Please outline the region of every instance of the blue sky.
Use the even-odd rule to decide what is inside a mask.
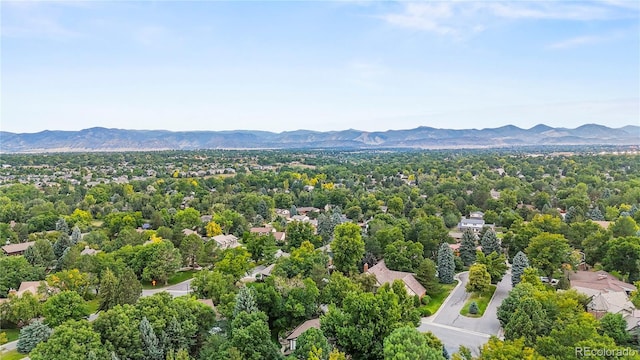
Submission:
[[[254,129],[278,132],[297,129],[328,130],[356,129],[372,131],[430,126],[441,128],[487,128],[512,124],[526,129],[542,122],[551,126],[574,127],[590,122],[616,127],[640,123],[640,1],[608,1],[595,2],[551,1],[522,2],[375,2],[360,1],[222,2],[212,1],[190,2],[143,1],[81,2],[1,2],[1,131],[35,132],[47,129],[75,130],[97,126],[131,129],[206,130]]]

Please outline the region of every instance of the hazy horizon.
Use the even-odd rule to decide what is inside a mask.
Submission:
[[[75,130],[98,127],[138,130],[203,131],[247,130],[279,132],[303,129],[316,131],[412,129],[421,126],[449,129],[495,128],[512,124],[526,130],[538,124],[568,128],[594,123],[614,128],[637,124],[640,118],[640,1],[433,2],[382,2],[370,1],[296,2],[174,2],[2,1],[0,31],[2,52],[1,71],[1,131],[30,134],[48,129]]]

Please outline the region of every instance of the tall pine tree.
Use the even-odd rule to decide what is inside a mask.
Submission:
[[[117,303],[122,305],[127,304],[135,304],[140,296],[142,292],[142,286],[140,282],[134,272],[128,266],[123,272],[119,280],[119,285],[117,294]]]
[[[82,237],[81,231],[80,230],[78,226],[74,226],[72,230],[71,236],[70,240],[72,245],[75,245],[79,243]]]
[[[245,287],[241,288],[239,292],[236,296],[236,301],[233,314],[235,318],[240,312],[245,312],[250,313],[258,311],[258,309],[253,292],[251,288],[245,286]]]
[[[529,267],[529,262],[527,256],[523,252],[519,251],[513,258],[512,267],[512,286],[515,287],[521,281],[521,277],[527,267]]]
[[[52,329],[38,320],[37,320],[24,327],[20,330],[20,334],[18,339],[17,348],[18,352],[25,354],[29,353],[33,349],[35,348],[38,343],[45,341],[49,338],[52,333]]]
[[[495,231],[488,229],[482,237],[481,242],[482,251],[485,255],[489,255],[493,252],[501,253],[501,247],[496,235]]]
[[[100,286],[98,296],[100,304],[99,306],[99,310],[108,310],[118,304],[119,281],[110,269],[106,269],[104,273],[100,282]]]
[[[468,266],[474,263],[476,259],[476,235],[470,230],[468,229],[463,232],[460,248],[459,251],[461,260],[462,260],[464,265]]]
[[[145,347],[146,359],[153,360],[163,360],[164,354],[163,350],[160,345],[158,338],[157,338],[153,329],[145,315],[140,322],[139,327],[142,341]]]
[[[454,282],[454,278],[455,266],[454,255],[451,249],[447,243],[442,243],[439,248],[437,257],[438,263],[438,276],[441,283],[449,284]]]

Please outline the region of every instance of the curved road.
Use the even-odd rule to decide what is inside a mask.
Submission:
[[[457,275],[459,283],[435,314],[427,318],[423,318],[419,330],[432,332],[441,339],[450,354],[457,351],[460,345],[470,348],[475,355],[479,354],[478,349],[493,335],[500,336],[501,328],[497,316],[497,308],[508,295],[511,288],[511,275],[509,270],[498,284],[495,292],[483,316],[479,318],[471,318],[460,315],[460,311],[470,295],[465,291],[465,286],[468,280],[468,273],[464,272]]]

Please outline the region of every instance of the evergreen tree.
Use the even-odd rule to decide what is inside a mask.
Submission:
[[[463,232],[459,253],[461,258],[465,266],[468,266],[474,263],[476,259],[476,236],[469,228]]]
[[[481,243],[482,251],[485,255],[489,255],[493,252],[501,253],[501,247],[495,232],[493,230],[489,230],[482,236]]]
[[[546,312],[538,300],[534,298],[524,298],[504,329],[504,335],[506,340],[515,340],[524,336],[525,345],[531,347],[535,345],[538,336],[546,335],[549,329]]]
[[[119,281],[119,285],[117,293],[117,303],[122,305],[127,304],[135,304],[142,292],[142,285],[131,268],[126,267],[120,277]]]
[[[118,297],[119,285],[118,280],[111,270],[107,269],[104,273],[101,280],[100,285],[98,296],[100,304],[99,306],[99,310],[106,310],[110,309],[118,304]]]
[[[431,294],[438,293],[441,289],[438,279],[436,275],[437,271],[437,267],[434,261],[430,259],[423,259],[420,264],[416,270],[416,275],[415,277],[418,282],[425,287],[427,294]]]
[[[71,243],[69,235],[65,233],[61,233],[58,239],[54,245],[53,246],[53,250],[55,255],[57,259],[61,259],[65,252],[71,245]]]
[[[245,286],[245,287],[241,288],[239,292],[236,296],[236,301],[233,314],[235,318],[238,314],[243,311],[249,313],[258,311],[257,305],[255,299],[255,297],[251,288]]]
[[[64,218],[60,218],[56,221],[55,228],[57,232],[58,230],[61,234],[69,236],[69,230],[68,225],[65,219]]]
[[[438,261],[438,276],[441,283],[449,284],[453,283],[454,279],[455,265],[454,259],[454,255],[451,249],[447,243],[442,243],[439,248],[437,257]]]
[[[469,306],[468,312],[470,313],[468,314],[472,314],[474,315],[478,313],[479,311],[479,309],[477,304],[474,300]]]
[[[163,346],[166,351],[176,351],[188,347],[188,339],[184,338],[184,333],[182,327],[180,323],[174,315],[169,322],[165,331],[165,337],[164,346]]]
[[[81,232],[78,226],[74,226],[72,230],[71,236],[70,241],[71,239],[71,244],[74,245],[78,244],[82,238]]]
[[[590,219],[594,221],[604,221],[605,219],[605,218],[599,207],[594,207],[589,214]]]
[[[578,222],[583,220],[583,216],[582,211],[579,207],[572,206],[567,209],[564,220],[567,223],[571,223]]]
[[[529,262],[527,256],[523,252],[519,251],[513,259],[512,266],[512,286],[515,287],[521,281],[521,277],[527,267],[529,267]]]
[[[140,332],[142,341],[145,347],[146,358],[150,360],[163,360],[163,350],[160,346],[159,342],[151,325],[145,315],[139,325]]]
[[[20,334],[18,339],[17,348],[18,352],[25,354],[29,353],[33,349],[35,348],[38,343],[45,341],[49,338],[52,332],[52,329],[38,320],[37,320],[24,327],[20,330]]]

